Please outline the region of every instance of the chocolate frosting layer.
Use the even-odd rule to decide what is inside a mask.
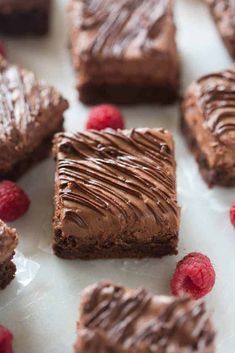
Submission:
[[[7,260],[7,259],[11,258],[18,243],[18,236],[15,229],[8,227],[4,222],[0,220],[0,264]]]
[[[179,65],[175,39],[175,28],[172,10],[174,0],[70,0],[69,12],[70,20],[70,29],[73,57],[76,69],[79,70],[79,86],[88,82],[95,84],[105,82],[113,83],[122,82],[141,82],[143,81],[149,84],[151,82],[166,85],[170,82],[173,85],[177,87],[178,83]]]
[[[203,77],[191,85],[186,93],[184,106],[185,112],[185,118],[193,130],[196,137],[203,151],[208,157],[211,167],[223,166],[225,168],[230,168],[235,176],[235,66],[220,72],[210,74]]]
[[[75,349],[76,353],[86,352],[89,353],[94,352],[101,353],[116,352],[128,352],[181,353],[210,353],[214,352],[214,331],[205,308],[204,303],[191,300],[186,297],[178,298],[159,296],[155,296],[143,289],[131,290],[118,286],[113,285],[109,283],[101,282],[87,289],[84,293],[80,310],[81,314],[78,326],[78,337]]]
[[[10,170],[13,164],[19,160],[24,158],[25,154],[31,151],[40,144],[43,139],[54,131],[58,125],[62,125],[64,111],[68,106],[68,104],[55,89],[46,84],[45,82],[37,80],[33,73],[13,65],[8,64],[0,55],[0,174],[4,174]]]
[[[213,16],[214,16],[216,22],[221,35],[229,51],[233,58],[235,58],[235,9],[234,0],[205,0],[209,5]]]
[[[219,140],[226,144],[235,144],[235,67],[218,73],[205,76],[198,80],[198,84],[200,85],[199,102],[205,118],[205,124]]]
[[[82,2],[82,14],[80,26],[82,31],[91,31],[96,33],[89,42],[86,49],[89,55],[96,56],[102,53],[103,55],[108,56],[112,55],[117,56],[123,55],[128,48],[136,43],[141,51],[148,51],[151,47],[151,43],[156,37],[160,36],[162,29],[162,22],[167,13],[169,2],[168,0],[150,0],[146,1],[140,0],[122,0],[118,1],[112,0],[107,0],[103,1],[97,0],[86,0]]]
[[[85,241],[95,241],[94,236],[103,238],[117,237],[121,234],[128,233],[137,239],[141,237],[147,239],[157,235],[162,236],[172,234],[177,234],[179,226],[179,212],[176,197],[174,147],[172,138],[169,132],[159,129],[136,129],[121,131],[105,130],[100,132],[94,131],[74,134],[66,133],[57,134],[55,139],[54,152],[57,159],[56,184],[56,219],[59,220],[56,226],[62,230],[64,236],[75,236]]]

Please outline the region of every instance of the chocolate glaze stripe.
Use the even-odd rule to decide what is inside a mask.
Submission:
[[[168,0],[121,0],[117,1],[113,0],[106,1],[105,4],[97,0],[84,0],[83,5],[84,19],[81,25],[81,30],[90,30],[97,26],[96,35],[91,44],[89,50],[92,55],[102,53],[108,56],[112,54],[119,56],[123,55],[137,35],[141,40],[140,49],[144,50],[148,48],[148,42],[152,37],[156,37],[160,30],[160,22],[164,17],[167,11],[167,6]]]
[[[28,126],[34,122],[43,110],[48,108],[49,105],[54,106],[58,105],[62,98],[52,87],[48,86],[43,81],[38,81],[33,73],[20,68],[14,65],[8,64],[5,59],[0,56],[0,123],[3,127],[2,132],[3,135],[7,135],[13,132],[15,140],[19,141],[18,144],[23,143],[30,131],[28,130]]]
[[[199,103],[202,108],[205,119],[206,125],[214,134],[216,136],[220,138],[225,134],[235,131],[235,68],[228,70],[222,72],[209,75],[202,77],[198,82],[202,87],[200,91]]]
[[[175,183],[173,175],[168,175],[164,168],[164,164],[171,164],[173,163],[170,157],[170,149],[162,138],[149,133],[141,134],[137,131],[133,131],[128,137],[120,132],[114,134],[111,130],[104,133],[92,132],[92,134],[60,135],[59,151],[70,154],[69,160],[64,160],[63,156],[58,161],[57,167],[59,179],[61,184],[60,192],[60,196],[64,202],[69,201],[85,206],[98,213],[104,216],[108,212],[115,212],[116,208],[121,213],[124,219],[129,222],[128,214],[131,213],[135,219],[142,216],[142,210],[135,201],[135,199],[142,200],[150,213],[154,218],[156,222],[160,224],[164,223],[164,215],[171,211],[177,217],[178,211],[176,200],[169,200],[169,194],[174,196]],[[76,223],[86,225],[86,222],[79,217]],[[158,180],[159,184],[158,188],[152,180]],[[74,212],[73,220],[76,220],[76,212]],[[165,157],[162,162],[160,155]],[[141,158],[137,157],[141,152]],[[159,158],[163,166],[160,166]],[[113,210],[109,206],[113,205]],[[164,145],[163,149],[159,146]],[[71,211],[69,217],[71,220]],[[110,144],[112,147],[110,151]]]
[[[141,326],[141,330],[136,330],[135,325],[139,318],[148,317],[148,311],[151,310],[152,300],[151,295],[143,289],[137,290],[130,294],[126,293],[122,288],[103,284],[99,284],[93,291],[87,303],[84,308],[83,319],[83,326],[90,330],[96,329],[103,330],[111,342],[122,344],[127,348],[138,347],[139,344],[148,346],[148,349],[157,353],[165,352],[166,347],[169,347],[172,342],[179,345],[179,348],[184,346],[196,348],[205,348],[211,343],[213,336],[205,329],[208,324],[209,320],[208,316],[205,310],[204,304],[191,301],[189,298],[179,298],[163,307],[158,316],[150,319]],[[186,326],[190,320],[193,324],[192,333],[187,332],[188,337],[183,337]],[[180,336],[177,343],[176,336]]]

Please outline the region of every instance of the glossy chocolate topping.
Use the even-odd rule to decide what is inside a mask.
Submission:
[[[18,236],[15,229],[9,228],[4,222],[0,220],[0,264],[7,260],[8,259],[13,255],[14,251],[17,246],[18,242]]]
[[[192,134],[200,147],[201,153],[205,158],[210,169],[215,169],[228,175],[235,176],[235,67],[230,68],[230,69],[204,76],[191,84],[186,92],[183,107],[184,118]]]
[[[221,72],[205,76],[198,80],[200,93],[199,94],[199,102],[205,118],[205,124],[212,132],[219,139],[225,143],[231,144],[235,144],[235,67]]]
[[[213,347],[214,333],[204,303],[193,301],[188,298],[177,298],[158,296],[154,296],[144,289],[129,290],[107,283],[102,282],[87,289],[84,294],[81,306],[81,312],[80,321],[78,327],[78,339],[76,345],[75,352],[130,352],[178,353],[188,353],[193,352],[197,353],[214,352]]]
[[[211,11],[211,12],[216,22],[221,35],[225,43],[233,58],[235,58],[235,5],[234,0],[204,0],[209,4]]]
[[[53,132],[58,124],[62,125],[63,115],[64,110],[67,108],[68,104],[55,89],[51,87],[42,81],[38,81],[33,73],[20,68],[14,65],[9,65],[0,55],[0,174],[8,171],[14,162],[24,157],[24,154],[34,149],[41,141],[44,137]]]
[[[62,133],[56,136],[54,149],[57,160],[56,185],[57,185],[61,212],[58,216],[62,224],[65,235],[95,235],[104,234],[104,227],[109,234],[117,234],[127,232],[133,233],[137,238],[140,231],[146,230],[145,237],[161,232],[163,234],[178,230],[179,222],[179,212],[176,200],[174,148],[171,135],[166,130],[154,129],[135,129],[131,130],[117,131],[107,130],[99,132],[95,131],[74,134]]]
[[[146,1],[140,0],[119,0],[121,1],[109,0],[103,2],[99,0],[85,0],[83,3],[83,19],[81,25],[81,30],[95,30],[96,34],[87,49],[92,55],[96,55],[101,52],[107,56],[112,55],[119,56],[123,54],[127,48],[131,45],[132,41],[138,42],[138,46],[144,51],[148,50],[149,44],[154,38],[160,34],[161,30],[161,22],[166,14],[168,1],[164,0],[150,0]]]
[[[133,54],[140,51],[146,54],[152,51],[157,51],[166,44],[161,40],[169,34],[173,37],[175,32],[167,29],[169,24],[174,29],[172,21],[172,0],[106,0],[102,1],[98,0],[73,0],[71,3],[71,11],[77,18],[74,22],[76,27],[80,29],[79,47],[82,55],[87,55],[96,57],[102,54],[103,57],[119,57],[124,55],[128,52]],[[155,42],[158,38],[158,43]]]

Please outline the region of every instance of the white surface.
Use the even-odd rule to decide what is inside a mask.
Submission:
[[[178,107],[165,108],[141,106],[132,108],[123,109],[128,127],[146,126],[167,128],[173,132],[176,140],[178,168],[178,180],[179,200],[182,207],[182,222],[178,257],[169,257],[159,260],[155,259],[138,261],[133,260],[77,261],[67,261],[59,259],[52,255],[50,248],[54,164],[51,160],[47,160],[27,174],[20,182],[24,189],[29,193],[32,203],[30,210],[23,218],[14,224],[21,236],[17,262],[19,269],[16,279],[5,291],[0,293],[0,323],[9,327],[14,332],[14,353],[60,353],[71,352],[75,337],[75,324],[78,317],[78,309],[80,293],[85,286],[104,278],[132,287],[145,286],[156,293],[169,294],[169,281],[178,260],[191,251],[200,251],[208,255],[215,265],[217,276],[216,286],[213,291],[207,298],[208,306],[213,313],[216,327],[218,331],[217,353],[234,353],[235,341],[235,302],[234,298],[235,288],[234,276],[235,264],[235,233],[230,224],[228,213],[230,205],[235,198],[234,188],[229,190],[217,188],[209,190],[201,179],[194,160],[186,148],[177,127],[178,121]],[[71,107],[66,114],[66,127],[71,130],[83,129],[88,109],[77,102],[73,71],[67,46],[68,40],[66,27],[65,0],[57,0],[53,10],[53,27],[51,35],[45,39],[9,40],[9,59],[35,71],[38,76],[57,86],[70,101]],[[178,45],[182,60],[182,79],[184,87],[200,75],[215,70],[224,68],[232,63],[217,33],[214,25],[204,5],[198,0],[178,0],[176,12],[176,20],[178,28]]]

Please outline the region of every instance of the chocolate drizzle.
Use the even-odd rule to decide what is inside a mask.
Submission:
[[[187,348],[187,352],[198,352],[196,353],[212,352],[214,333],[209,320],[204,304],[199,302],[193,301],[186,297],[176,299],[164,297],[153,296],[144,289],[134,290],[128,291],[121,287],[115,286],[111,284],[102,282],[94,286],[87,291],[84,296],[84,300],[81,306],[81,318],[79,329],[84,333],[78,336],[78,344],[86,344],[84,348],[88,348],[93,339],[93,346],[101,347],[97,352],[102,352],[107,350],[102,350],[102,344],[109,346],[108,352],[118,347],[117,351],[163,353],[168,352],[177,353]],[[88,338],[91,332],[94,333],[93,337]],[[212,347],[209,352],[208,347]]]
[[[198,84],[200,84],[200,89],[199,104],[203,112],[205,119],[205,124],[213,133],[217,137],[221,140],[224,140],[224,137],[232,133],[231,138],[227,139],[229,143],[235,143],[235,69],[233,68],[217,73],[205,76],[198,80]]]
[[[92,55],[96,55],[101,53],[106,56],[114,55],[118,57],[124,54],[133,41],[137,42],[140,49],[146,52],[149,48],[149,42],[158,36],[162,28],[161,23],[163,21],[168,10],[169,0],[121,0],[106,0],[102,1],[98,0],[90,0],[80,1],[83,10],[83,17],[80,24],[80,28],[84,31],[94,31],[95,35],[87,51]]]
[[[235,23],[234,19],[235,13],[235,5],[234,0],[204,0],[209,4],[211,12],[217,25],[218,29],[225,44],[233,59],[234,57],[235,59]]]
[[[88,228],[91,214],[95,217],[101,217],[105,220],[108,215],[119,221],[124,227],[128,227],[146,217],[161,230],[165,227],[168,228],[170,219],[177,228],[178,211],[175,187],[175,163],[173,157],[173,145],[169,133],[163,130],[155,129],[137,129],[135,130],[115,132],[111,130],[99,132],[95,131],[75,134],[63,133],[57,135],[55,146],[57,157],[57,177],[59,181],[59,198],[65,210],[65,218],[79,227]]]
[[[41,81],[37,81],[33,73],[25,70],[13,65],[9,65],[0,55],[0,125],[1,131],[0,135],[1,139],[5,135],[14,134],[14,139],[18,139],[18,143],[24,143],[23,139],[31,132],[27,130],[29,126],[36,122],[39,114],[45,109],[58,105],[62,97],[52,88]]]

